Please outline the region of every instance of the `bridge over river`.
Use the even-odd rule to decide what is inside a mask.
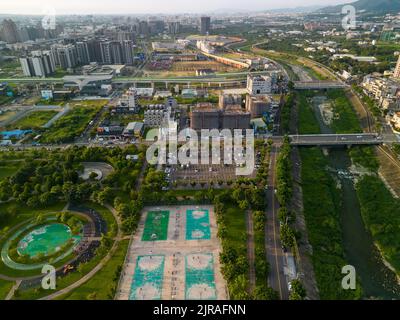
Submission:
[[[398,142],[396,136],[392,135],[381,135],[373,133],[361,133],[359,134],[325,134],[303,135],[290,135],[289,137],[292,145],[297,146],[338,146],[345,145],[343,146],[356,145],[378,145],[386,143],[393,143]]]

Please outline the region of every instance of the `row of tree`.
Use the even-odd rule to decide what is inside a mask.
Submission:
[[[280,237],[282,245],[287,248],[293,249],[296,245],[296,233],[293,224],[296,220],[296,216],[293,211],[290,210],[293,193],[293,186],[292,169],[290,140],[286,135],[277,163],[277,196],[281,206],[278,213],[278,218],[280,221]],[[306,293],[300,281],[297,279],[291,282],[290,299],[293,300],[304,300]]]

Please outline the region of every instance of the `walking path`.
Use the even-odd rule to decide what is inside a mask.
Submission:
[[[15,293],[15,292],[19,287],[22,281],[23,280],[17,280],[15,285],[12,287],[10,291],[7,295],[5,299],[6,300],[11,300],[13,297]]]

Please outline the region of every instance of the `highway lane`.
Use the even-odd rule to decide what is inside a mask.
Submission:
[[[353,145],[378,145],[388,143],[399,142],[396,138],[391,135],[385,136],[387,135],[380,136],[376,134],[344,134],[340,135],[290,135],[291,143],[292,145],[303,146],[337,146],[344,145],[342,146]],[[69,143],[57,145],[37,145],[25,144],[6,146],[4,148],[26,149],[35,148],[43,148],[54,149],[67,147],[75,145],[82,146],[105,146],[105,144],[93,142],[89,143],[86,139],[79,139],[74,143]],[[276,144],[279,144],[283,142],[283,137],[281,136],[265,137],[266,141],[270,139]],[[143,141],[140,143],[148,145],[153,142]],[[124,145],[122,144],[114,144],[106,146],[115,146],[113,147]],[[125,145],[130,144],[127,141]]]
[[[293,135],[289,136],[291,140],[291,145],[304,146],[323,146],[348,145],[377,145],[382,144],[386,142],[395,142],[391,137],[381,136],[377,134],[363,134],[342,134],[320,135]]]
[[[266,218],[265,235],[266,258],[270,266],[270,271],[268,279],[269,285],[272,288],[277,291],[281,300],[287,300],[289,297],[289,293],[287,281],[284,272],[284,255],[280,240],[280,226],[278,217],[279,203],[276,197],[275,191],[276,187],[276,167],[277,157],[279,153],[279,147],[275,145],[271,149],[270,166],[270,173],[268,178],[267,198]]]

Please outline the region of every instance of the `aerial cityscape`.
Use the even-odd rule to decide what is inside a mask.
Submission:
[[[0,300],[202,300],[206,301],[349,300],[400,300],[400,0],[289,1],[283,5],[269,0],[184,2],[176,0],[142,2],[119,0],[94,2],[17,0],[0,6]]]

